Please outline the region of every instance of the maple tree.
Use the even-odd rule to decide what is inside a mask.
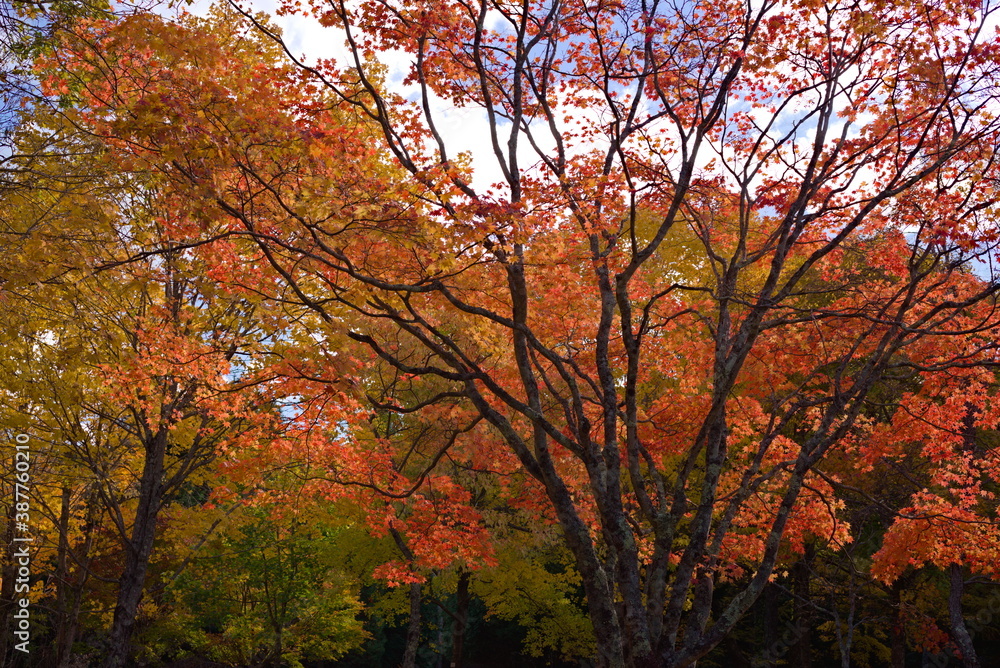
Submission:
[[[160,268],[128,263],[128,273],[103,273],[88,280],[85,287],[73,282],[74,300],[48,302],[45,315],[27,323],[17,332],[29,345],[26,358],[15,357],[18,395],[25,428],[49,442],[49,455],[63,461],[58,467],[46,467],[50,484],[66,484],[75,479],[83,486],[76,503],[99,504],[105,525],[120,542],[122,570],[114,575],[118,600],[111,638],[122,662],[144,587],[160,514],[221,451],[244,439],[251,441],[273,435],[274,412],[267,410],[268,398],[252,390],[246,392],[238,379],[224,380],[235,354],[253,346],[254,311],[236,308],[193,286],[174,258]],[[77,538],[63,521],[57,528],[62,553]],[[25,303],[14,301],[10,306],[27,311]],[[36,495],[36,506],[45,507],[44,498]],[[39,484],[44,469],[39,465]]]
[[[364,506],[373,529],[393,538],[403,557],[377,569],[389,581],[408,585],[417,613],[427,572],[492,564],[500,550],[490,514],[516,511],[559,526],[582,583],[600,666],[691,666],[721,643],[784,567],[807,576],[816,544],[836,550],[854,540],[842,498],[853,477],[919,447],[936,468],[888,533],[874,572],[885,581],[899,575],[916,540],[927,562],[957,573],[952,634],[967,660],[975,654],[961,632],[961,567],[992,575],[994,521],[982,482],[993,475],[995,454],[951,435],[966,417],[994,429],[990,367],[996,363],[996,241],[997,52],[988,27],[995,8],[977,3],[486,3],[342,3],[334,1],[305,8],[346,39],[350,62],[284,63],[260,39],[232,32],[227,41],[150,17],[93,25],[87,40],[66,46],[48,86],[79,101],[75,122],[103,140],[121,168],[153,173],[174,209],[156,242],[197,256],[206,275],[240,296],[279,304],[290,313],[270,375],[295,435],[257,456],[298,458],[313,491]],[[481,160],[452,147],[441,111],[448,105],[481,109],[499,183],[482,183]],[[380,53],[407,54],[409,98],[392,90]],[[906,381],[920,388],[883,402],[884,387]],[[246,14],[278,46],[282,37],[265,19]],[[267,54],[245,75],[249,51]]]
[[[832,487],[816,469],[826,454],[855,440],[866,398],[880,379],[914,369],[928,372],[993,363],[996,283],[989,269],[997,238],[994,211],[997,60],[989,22],[995,8],[983,4],[657,3],[344,3],[333,0],[306,9],[346,38],[351,69],[330,61],[300,67],[381,128],[386,147],[412,178],[415,213],[394,217],[393,226],[414,221],[409,242],[384,221],[382,238],[350,231],[357,212],[342,212],[339,221],[307,210],[274,218],[229,212],[271,255],[268,260],[303,302],[322,315],[331,299],[395,330],[354,324],[349,334],[402,373],[442,383],[473,407],[543,488],[583,578],[601,665],[692,665],[730,631],[771,578],[784,541],[800,549],[805,535],[848,541],[847,526],[838,525]],[[501,182],[482,184],[447,141],[440,103],[482,109]],[[682,237],[686,227],[698,238],[697,264],[707,278],[693,281],[655,260],[665,239]],[[390,92],[377,57],[385,49],[406,53],[415,102]],[[735,573],[746,575],[742,590],[713,611],[715,585]],[[258,166],[243,166],[249,176],[266,183]]]
[[[991,370],[979,368],[926,377],[919,391],[904,396],[890,428],[894,428],[893,440],[911,444],[924,464],[920,479],[924,486],[913,491],[886,534],[873,566],[874,575],[890,583],[902,575],[908,566],[934,565],[949,577],[948,607],[951,634],[966,666],[981,666],[962,613],[962,598],[968,579],[966,572],[995,579],[998,564],[995,546],[999,526],[994,499],[998,482],[996,466],[999,456],[995,433],[998,424],[995,403],[995,380]],[[875,436],[876,441],[885,437],[884,432]],[[883,441],[875,447],[886,447]]]
[[[58,619],[53,664],[70,665],[83,596],[94,592],[94,581],[115,583],[106,666],[124,665],[131,650],[130,640],[149,579],[149,566],[165,509],[190,493],[193,484],[229,448],[275,439],[281,432],[280,416],[266,387],[254,379],[260,340],[270,337],[273,322],[253,300],[238,299],[218,288],[204,265],[177,249],[164,252],[162,230],[172,208],[148,173],[109,168],[107,152],[53,105],[36,106],[17,147],[45,149],[20,151],[11,161],[16,167],[26,163],[25,185],[5,192],[5,205],[14,205],[3,221],[8,253],[3,279],[3,310],[13,339],[4,366],[4,388],[16,401],[5,414],[45,444],[35,473],[38,538],[46,543],[33,557],[41,563],[54,552]],[[155,247],[141,262],[132,256]],[[49,592],[35,587],[36,598]],[[45,498],[55,487],[55,500]]]

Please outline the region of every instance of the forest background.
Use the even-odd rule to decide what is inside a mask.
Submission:
[[[3,3],[0,210],[4,466],[0,468],[0,660],[6,666],[739,666],[990,666],[1000,658],[1000,406],[997,379],[999,61],[995,6],[987,2],[548,0],[425,0],[418,2],[316,0],[277,8],[327,32],[332,57],[304,56],[268,16],[239,5],[216,4],[199,17],[168,7],[126,7],[84,2]],[[478,129],[475,151],[456,117]]]

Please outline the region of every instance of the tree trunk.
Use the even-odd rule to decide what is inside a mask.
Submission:
[[[964,576],[962,566],[953,563],[950,567],[950,587],[948,603],[951,629],[953,639],[958,646],[962,654],[963,664],[966,668],[981,668],[973,643],[972,638],[966,626],[962,612],[962,599],[964,591]]]
[[[70,578],[68,562],[69,544],[69,528],[71,491],[70,487],[62,487],[59,522],[58,526],[59,534],[57,553],[56,576],[58,623],[55,641],[56,665],[61,668],[69,664],[75,632],[75,624],[76,620],[72,618],[70,598]]]
[[[72,606],[69,612],[69,624],[63,639],[65,645],[60,663],[57,668],[69,668],[72,661],[72,647],[78,631],[80,611],[85,597],[86,586],[90,575],[91,551],[93,546],[98,514],[98,501],[96,491],[92,491],[87,501],[87,511],[85,524],[83,545],[75,560],[80,568],[80,575],[78,581],[74,581],[70,590],[73,598]]]
[[[469,593],[470,571],[462,570],[459,575],[456,593],[456,611],[453,624],[451,668],[462,668],[465,636],[468,618],[468,610],[470,599]]]
[[[405,650],[402,664],[402,668],[416,668],[416,658],[419,644],[421,629],[421,583],[414,582],[410,584],[409,598],[410,604],[409,624],[407,632]]]
[[[120,584],[111,632],[109,653],[104,664],[104,668],[124,668],[129,655],[130,641],[134,629],[139,603],[142,597],[149,561],[155,537],[156,522],[163,494],[163,479],[167,432],[162,430],[148,442],[140,488],[139,500],[131,536],[125,547],[126,561]]]
[[[792,649],[790,658],[791,664],[798,668],[811,668],[811,656],[813,612],[810,590],[812,566],[815,550],[812,544],[806,543],[805,552],[802,559],[797,562],[793,568],[793,590],[795,595],[794,608],[798,639]]]
[[[891,657],[891,668],[905,668],[906,646],[906,638],[902,612],[901,595],[904,588],[902,577],[893,584],[891,591],[891,602],[892,606],[890,635]]]
[[[965,623],[962,611],[962,600],[965,585],[963,569],[961,565],[954,563],[949,568],[950,582],[950,588],[948,602],[949,614],[952,636],[962,655],[963,665],[967,668],[980,668],[980,663],[976,653],[971,635]],[[966,403],[966,413],[963,420],[963,448],[974,456],[976,455],[977,445],[976,408],[970,401]]]
[[[775,658],[772,654],[779,640],[780,623],[778,593],[778,588],[772,583],[768,583],[765,588],[762,595],[763,617],[764,628],[763,633],[763,647],[760,653],[762,660],[760,664],[761,668],[773,668],[776,664]]]

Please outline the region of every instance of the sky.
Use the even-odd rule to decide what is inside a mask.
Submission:
[[[490,184],[502,181],[502,174],[490,147],[488,126],[484,113],[478,108],[459,109],[444,100],[434,99],[432,109],[436,123],[445,135],[451,153],[466,152],[472,156],[475,173],[474,186],[481,191]],[[244,7],[269,14],[274,22],[283,29],[289,50],[307,62],[313,62],[318,59],[333,58],[346,64],[349,58],[342,35],[338,30],[321,26],[318,20],[311,16],[294,15],[276,16],[277,2],[273,0],[244,0]],[[385,51],[381,58],[388,69],[388,80],[397,92],[412,99],[417,92],[415,86],[408,89],[401,84],[411,65],[409,55]],[[811,122],[801,127],[798,138],[808,149],[815,132]],[[210,5],[210,0],[198,0],[187,9],[194,13],[205,13]],[[521,159],[522,166],[533,164],[537,160],[526,147]],[[878,180],[874,173],[863,172],[858,175],[858,181]],[[778,125],[771,135],[779,136],[786,130]],[[714,151],[707,150],[702,165],[713,157]],[[862,116],[856,120],[857,125],[863,125],[867,119]],[[840,131],[834,126],[831,136]],[[793,113],[788,118],[795,119],[797,114]],[[776,163],[772,169],[782,169]]]
[[[484,113],[477,109],[462,109],[436,98],[432,111],[438,124],[447,134],[449,151],[456,155],[463,152],[471,154],[476,177],[473,186],[482,189],[502,179],[502,174],[491,152],[488,141],[488,126]],[[298,15],[276,16],[278,3],[273,0],[242,0],[241,6],[254,12],[264,12],[281,28],[289,50],[304,62],[312,63],[319,59],[333,59],[346,64],[350,62],[350,54],[344,43],[343,35],[336,29],[323,27],[315,17]],[[396,92],[412,100],[417,92],[416,86],[404,87],[402,81],[408,72],[410,63],[409,56],[401,53],[385,52],[381,59],[388,69],[388,80]],[[185,9],[196,15],[206,14],[213,0],[196,0]]]
[[[453,155],[467,151],[472,157],[475,177],[473,185],[482,192],[489,185],[503,181],[502,172],[492,151],[489,139],[489,127],[484,112],[477,108],[460,108],[440,99],[433,99],[432,110],[436,124],[445,136],[449,152]],[[346,64],[350,64],[350,56],[341,33],[336,29],[323,27],[314,16],[292,15],[276,16],[278,2],[274,0],[242,0],[242,6],[252,11],[261,11],[271,16],[273,21],[282,28],[289,50],[306,62],[331,58]],[[405,89],[401,82],[410,69],[410,56],[399,52],[383,52],[381,59],[388,69],[388,81],[395,91],[410,99],[416,99],[418,91],[415,85]],[[538,159],[530,150],[526,141],[522,141],[519,159],[522,166],[534,164]],[[207,12],[212,0],[196,0],[187,10],[197,14]],[[594,106],[588,125],[599,128],[601,123],[597,116],[604,103]],[[716,154],[711,150],[702,150],[700,166],[705,167]],[[585,140],[578,140],[580,151],[598,146]],[[813,135],[806,124],[801,138],[808,142]],[[544,142],[547,134],[543,131],[538,133],[539,140]],[[665,120],[659,123],[665,129],[669,129],[669,123]],[[580,116],[587,116],[588,110],[579,110]],[[775,133],[780,134],[781,128],[777,127]]]

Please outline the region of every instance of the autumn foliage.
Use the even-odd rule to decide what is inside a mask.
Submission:
[[[399,661],[409,668],[426,660],[429,602],[447,613],[452,663],[473,651],[470,608],[524,629],[527,650],[560,659],[588,657],[599,666],[692,666],[708,660],[905,666],[907,652],[934,652],[977,667],[1000,655],[964,617],[1000,569],[998,349],[997,203],[1000,67],[993,7],[979,3],[493,2],[317,2],[283,4],[278,13],[310,18],[345,46],[341,57],[317,61],[298,54],[270,18],[236,5],[171,19],[148,13],[80,19],[33,59],[43,104],[22,132],[47,180],[1,195],[35,213],[4,221],[6,236],[53,249],[47,261],[26,250],[15,258],[32,279],[5,278],[3,306],[44,349],[49,370],[84,369],[93,379],[30,389],[23,372],[5,371],[4,392],[29,399],[7,408],[13,429],[48,430],[52,450],[75,428],[77,445],[104,429],[117,456],[108,462],[78,445],[44,472],[53,491],[68,471],[83,471],[91,493],[66,492],[48,547],[76,595],[114,599],[115,615],[83,626],[109,629],[105,666],[127,665],[129,653],[168,654],[134,627],[143,613],[190,653],[236,664],[286,665],[359,653],[380,614],[401,615]],[[123,554],[118,591],[89,590],[82,575]],[[56,193],[60,165],[42,149],[72,147],[79,184]],[[473,114],[481,140],[471,148],[449,126],[460,112]],[[62,592],[59,605],[74,626],[56,658],[67,662],[80,629]],[[244,589],[204,582],[211,564],[223,564]],[[784,646],[777,636],[783,614],[797,630]],[[86,186],[86,164],[101,164],[105,174]],[[82,535],[70,516],[89,512]]]

